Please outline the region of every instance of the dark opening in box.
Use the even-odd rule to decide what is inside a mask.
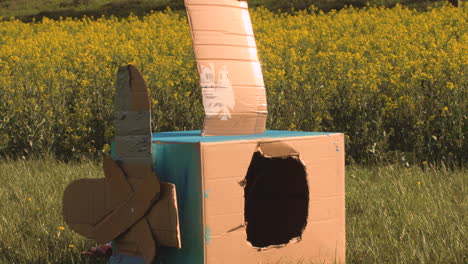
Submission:
[[[246,178],[244,194],[245,200],[245,220],[246,224],[247,240],[255,247],[261,248],[276,245],[281,245],[289,243],[291,239],[301,237],[303,231],[307,223],[309,198],[309,191],[306,176],[306,172],[304,167],[300,160],[294,157],[280,158],[266,158],[259,152],[255,152],[247,173]]]

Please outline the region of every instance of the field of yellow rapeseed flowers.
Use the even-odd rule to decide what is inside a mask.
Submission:
[[[277,13],[261,8],[250,10],[268,94],[269,114],[268,128],[322,131],[341,131],[346,133],[348,158],[359,161],[388,160],[396,158],[417,161],[430,161],[465,162],[468,155],[466,142],[468,90],[468,18],[466,10],[444,6],[420,13],[399,6],[392,8],[345,9],[324,13],[311,9],[289,14]],[[114,81],[118,65],[130,63],[136,64],[146,77],[151,91],[154,131],[169,130],[200,129],[203,113],[188,23],[185,16],[169,11],[149,14],[143,17],[64,19],[57,21],[45,19],[40,22],[24,23],[17,20],[0,20],[0,155],[25,156],[50,152],[66,157],[88,153],[99,156],[107,148],[114,129],[112,124]]]

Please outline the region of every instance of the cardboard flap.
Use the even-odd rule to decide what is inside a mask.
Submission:
[[[103,169],[106,181],[106,190],[111,198],[111,200],[118,204],[112,207],[116,208],[119,204],[128,199],[133,194],[133,190],[127,181],[126,176],[123,172],[121,168],[117,165],[115,161],[114,161],[108,157],[105,157],[103,163]]]
[[[83,179],[75,180],[66,187],[63,197],[62,206],[62,214],[66,223],[76,232],[86,237],[93,239],[95,235],[93,231],[95,225],[119,205],[130,198],[133,192],[131,188],[128,184],[123,173],[110,158],[104,158],[103,167],[106,178],[94,179]]]
[[[143,179],[135,189],[133,194],[125,201],[93,227],[92,233],[95,240],[100,243],[105,243],[115,238],[133,225],[144,216],[150,207],[159,197],[160,186],[159,185],[159,181],[155,173],[147,172]],[[114,175],[118,175],[120,169],[115,163],[108,171]],[[110,165],[113,163],[106,163]]]
[[[72,182],[66,189],[64,194],[62,212],[65,220],[70,227],[78,233],[87,237],[95,240],[100,243],[107,243],[119,235],[124,232],[144,216],[150,207],[159,196],[160,189],[158,177],[152,171],[147,171],[146,175],[137,186],[134,191],[129,183],[125,180],[125,175],[120,167],[113,161],[109,159],[105,159],[104,164],[104,171],[107,178],[97,179],[82,179]]]
[[[175,184],[163,182],[161,182],[161,191],[160,198],[157,203],[154,204],[146,217],[148,220],[155,238],[159,245],[169,247],[181,248],[181,242],[179,222],[176,189]]]
[[[143,256],[147,264],[151,260],[156,252],[156,246],[161,246],[181,248],[180,232],[176,198],[175,185],[170,183],[161,182],[161,191],[159,200],[153,205],[145,217],[141,219],[130,229],[115,240],[117,244],[119,254],[134,256]]]
[[[257,134],[264,133],[267,115],[267,105],[265,88],[250,17],[247,6],[247,2],[235,0],[185,0],[193,41],[195,56],[200,77],[200,82],[205,113],[204,126],[202,134],[207,136],[228,135]]]
[[[119,254],[133,256],[142,256],[146,264],[150,264],[154,258],[156,254],[156,244],[151,233],[151,229],[149,224],[146,218],[142,218],[136,222],[134,226],[115,240]]]
[[[263,156],[267,158],[280,158],[293,157],[297,157],[300,155],[299,154],[293,147],[288,144],[284,142],[262,142],[260,143],[259,144],[258,149]]]
[[[70,228],[81,235],[92,239],[92,228],[96,223],[113,209],[108,202],[108,196],[106,193],[106,183],[105,179],[81,179],[71,182],[65,189],[62,201],[62,213],[64,220]]]

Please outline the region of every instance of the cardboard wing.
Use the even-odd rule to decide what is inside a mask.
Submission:
[[[219,135],[230,135],[259,134],[264,133],[267,116],[267,109],[266,94],[252,26],[248,9],[247,2],[235,0],[185,0],[185,4],[192,34],[195,56],[200,79],[205,113],[204,124],[202,135],[212,136]]]
[[[100,243],[105,243],[114,240],[121,254],[134,255],[142,255],[148,264],[152,261],[156,253],[156,242],[160,245],[181,248],[175,184],[160,182],[152,167],[151,144],[150,109],[147,87],[141,74],[133,65],[119,68],[115,101],[115,151],[119,160],[105,159],[103,165],[105,178],[97,179],[80,179],[73,182],[67,187],[64,193],[62,205],[62,212],[65,222],[75,231],[84,236],[95,240]]]

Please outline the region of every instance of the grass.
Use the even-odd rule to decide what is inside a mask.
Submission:
[[[443,263],[468,263],[468,235],[466,229],[467,220],[466,216],[468,201],[466,194],[466,181],[468,174],[466,170],[451,171],[443,168],[438,170],[428,169],[424,171],[419,168],[407,168],[396,166],[373,168],[348,168],[346,180],[347,200],[347,263],[426,263],[430,264]]]
[[[0,264],[13,263],[17,264],[26,263],[96,263],[96,261],[81,257],[79,252],[95,245],[92,241],[84,239],[67,228],[61,216],[61,198],[65,187],[71,180],[86,177],[102,177],[100,167],[92,163],[69,164],[59,163],[52,160],[37,160],[33,161],[2,162],[0,166],[0,215]],[[61,226],[66,229],[61,230]]]
[[[139,16],[146,14],[151,10],[163,10],[169,7],[175,10],[185,11],[184,7],[183,0],[0,0],[0,17],[16,17],[25,21],[30,21],[35,18],[47,17],[57,19],[61,17],[75,17],[92,16],[99,17],[102,15],[112,15],[120,17],[125,17],[132,13]],[[313,5],[317,6],[320,10],[329,11],[332,9],[340,9],[347,5],[352,5],[356,7],[363,7],[368,3],[391,7],[398,3],[406,5],[411,8],[425,9],[427,7],[445,1],[441,0],[292,0],[247,0],[250,7],[264,6],[273,10],[305,9]]]
[[[347,263],[379,263],[400,264],[423,263],[438,264],[457,263],[461,264],[468,263],[468,242],[466,210],[468,205],[466,183],[468,172],[465,168],[455,170],[413,167],[407,168],[400,166],[391,165],[371,168],[349,167],[346,172],[347,210]],[[71,180],[86,177],[102,177],[101,165],[92,162],[72,163],[67,164],[48,158],[35,160],[0,161],[0,250],[0,263],[96,263],[96,261],[80,257],[79,252],[95,245],[92,241],[86,240],[69,230],[61,216],[61,199],[64,188]],[[58,227],[66,227],[61,232]]]

